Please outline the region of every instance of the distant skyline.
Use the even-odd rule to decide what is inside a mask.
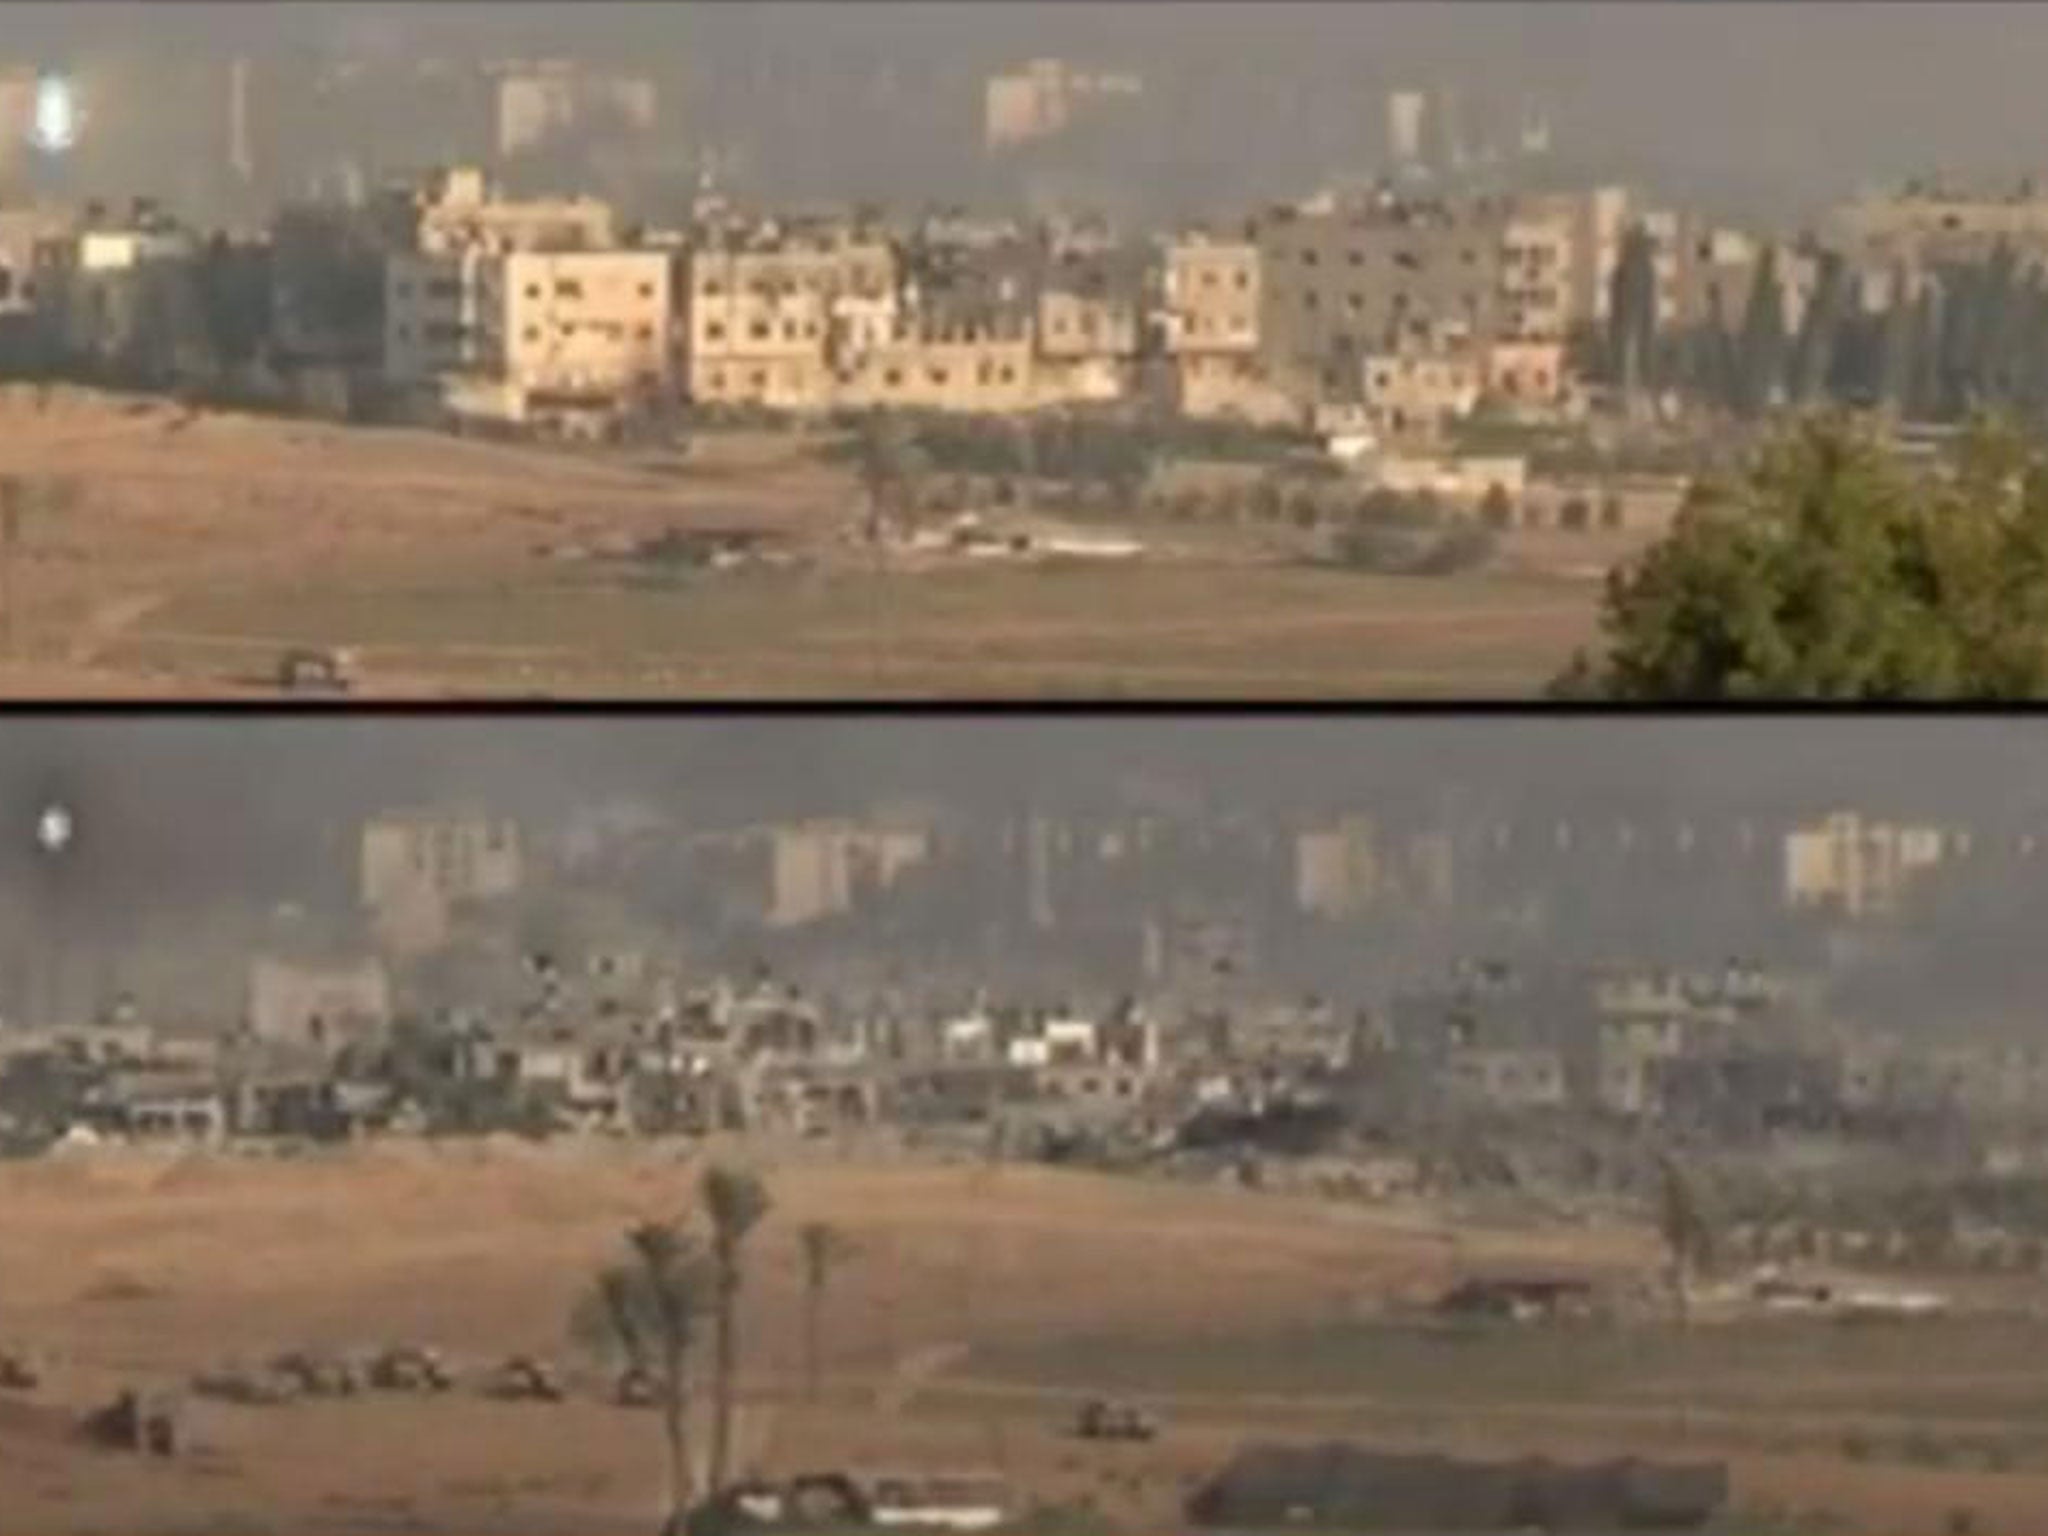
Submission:
[[[312,46],[396,58],[439,52],[458,58],[555,51],[632,65],[657,79],[669,101],[664,128],[689,144],[742,143],[766,196],[961,197],[986,178],[976,138],[981,82],[989,71],[1045,53],[1139,70],[1147,79],[1147,126],[1105,143],[1103,175],[1177,211],[1225,208],[1257,197],[1297,195],[1330,175],[1375,169],[1383,149],[1386,90],[1453,87],[1466,104],[1495,99],[1511,121],[1526,97],[1546,106],[1565,166],[1632,178],[1737,215],[1790,219],[1865,182],[1945,169],[2006,179],[2048,166],[2048,99],[2036,87],[2048,62],[2048,11],[1955,0],[1938,3],[1723,4],[1700,0],[1460,0],[1426,4],[1224,0],[1077,6],[1046,0],[694,0],[538,6],[499,0],[246,4],[109,1],[10,5],[4,51],[20,62],[106,72],[116,104],[79,145],[76,173],[101,194],[179,193],[183,147],[167,120],[209,108],[199,66],[241,52],[269,61]],[[383,101],[360,130],[404,137],[403,113]]]

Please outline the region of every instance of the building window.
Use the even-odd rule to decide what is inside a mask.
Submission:
[[[652,325],[642,324],[636,327],[636,338],[643,341],[652,339],[654,333]]]
[[[891,388],[899,387],[902,382],[901,369],[893,368],[884,369],[883,380],[885,386]]]
[[[537,343],[540,339],[540,332],[538,327],[528,326],[522,332],[523,340],[529,343]]]
[[[638,287],[638,296],[644,299],[651,299],[654,294],[654,285],[650,283],[641,283]]]
[[[1003,365],[999,371],[1000,381],[1005,384],[1013,383],[1015,379],[1015,369],[1009,365]]]
[[[772,333],[770,323],[760,320],[756,320],[749,325],[749,337],[754,340],[766,340],[770,338]]]
[[[708,297],[714,297],[720,295],[722,291],[720,283],[715,279],[705,279],[700,286],[700,293]]]
[[[942,367],[933,367],[928,370],[928,375],[931,383],[936,386],[945,386],[949,381],[949,371]]]
[[[582,284],[579,280],[565,279],[556,281],[554,289],[557,298],[580,299],[584,296]]]
[[[722,322],[713,321],[707,323],[705,327],[705,339],[710,342],[722,341],[725,336],[725,328]]]
[[[1302,253],[1302,264],[1306,267],[1316,267],[1319,263],[1317,252],[1312,249],[1305,249]]]
[[[537,284],[528,284],[525,290],[525,294],[528,299],[539,299],[542,295],[541,287]]]
[[[1235,273],[1235,287],[1242,291],[1250,286],[1250,274],[1246,271],[1240,270]]]

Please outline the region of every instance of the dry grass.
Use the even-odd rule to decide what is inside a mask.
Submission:
[[[1650,1340],[1639,1379],[1605,1356],[1571,1360],[1569,1343],[1512,1336],[1486,1345],[1398,1341],[1353,1317],[1361,1299],[1426,1294],[1445,1279],[1447,1246],[1433,1221],[1215,1188],[1145,1185],[1048,1170],[810,1163],[768,1167],[778,1206],[763,1234],[747,1316],[752,1456],[768,1468],[850,1461],[920,1465],[997,1464],[1050,1499],[1093,1498],[1105,1514],[1169,1525],[1187,1486],[1249,1435],[1356,1435],[1491,1454],[1686,1450],[1731,1456],[1746,1503],[1846,1512],[1872,1531],[1939,1532],[1951,1508],[1970,1507],[1987,1536],[2042,1530],[2048,1476],[2021,1454],[2002,1475],[1962,1456],[1911,1466],[1881,1448],[1913,1428],[1872,1429],[1879,1453],[1853,1462],[1839,1449],[1859,1371],[1945,1444],[1961,1431],[1912,1397],[1913,1336],[1870,1334],[1867,1354],[1835,1341],[1776,1396],[1758,1384],[1788,1361],[1756,1343],[1728,1349],[1679,1440],[1671,1389],[1675,1345]],[[361,1346],[403,1337],[436,1342],[473,1365],[522,1349],[559,1355],[570,1296],[629,1220],[685,1202],[694,1170],[658,1148],[372,1148],[278,1163],[135,1157],[0,1168],[1,1330],[55,1358],[50,1396],[71,1404],[289,1346]],[[63,1444],[54,1418],[0,1419],[0,1502],[22,1530],[610,1531],[644,1528],[660,1482],[654,1430],[642,1417],[587,1401],[551,1408],[455,1398],[205,1409],[196,1425],[211,1454],[167,1465],[108,1458]],[[796,1227],[823,1215],[852,1231],[863,1253],[835,1285],[830,1307],[832,1401],[815,1411],[790,1400],[798,1366]],[[1635,1271],[1650,1255],[1641,1233],[1527,1230],[1465,1234],[1465,1261]],[[1082,1448],[1058,1432],[1078,1395],[1124,1384],[1168,1408],[1169,1434],[1152,1448]],[[1934,1344],[1952,1370],[2020,1374],[2041,1340],[1985,1335]],[[2026,1403],[2006,1397],[1985,1410],[2016,1415],[2003,1444],[2022,1446]]]
[[[711,439],[687,461],[470,443],[423,433],[343,428],[210,414],[188,419],[167,406],[61,392],[41,411],[27,392],[0,390],[0,473],[70,481],[76,504],[31,520],[18,566],[21,647],[0,682],[9,695],[234,693],[262,686],[283,646],[350,643],[364,651],[368,689],[397,695],[541,693],[713,697],[768,695],[1341,697],[1530,694],[1590,635],[1597,584],[1543,554],[1513,572],[1436,580],[1378,578],[1276,565],[1260,535],[1195,541],[1191,558],[1118,568],[968,569],[873,575],[835,552],[858,499],[847,473],[806,455],[798,438]],[[545,546],[619,539],[689,525],[773,529],[824,556],[818,569],[651,582],[545,558]]]

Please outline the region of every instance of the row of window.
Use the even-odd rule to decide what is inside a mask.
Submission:
[[[1356,290],[1345,295],[1344,308],[1353,313],[1363,313],[1365,306],[1365,296]],[[1398,314],[1408,309],[1412,301],[1406,292],[1392,294],[1389,300],[1390,308]],[[1303,309],[1314,311],[1321,309],[1321,295],[1315,290],[1307,290],[1302,293]],[[1476,314],[1481,305],[1481,294],[1469,291],[1462,295],[1461,301],[1467,312]]]
[[[754,368],[741,375],[729,375],[724,369],[713,369],[705,377],[707,393],[721,394],[726,392],[729,379],[744,379],[744,388],[758,392],[768,388],[770,376],[767,368]],[[1019,379],[1015,365],[982,360],[973,370],[973,382],[981,386],[1014,385]],[[935,387],[944,387],[953,382],[953,371],[945,365],[928,365],[924,371],[925,380]],[[906,370],[898,365],[882,369],[881,381],[884,388],[899,389],[906,386]],[[790,388],[798,387],[802,381],[802,370],[792,368],[784,372],[783,380]],[[851,382],[852,375],[844,373],[839,375],[842,382]],[[962,382],[967,380],[963,371]]]
[[[458,279],[436,278],[419,285],[418,291],[427,299],[444,302],[460,301],[466,286]],[[560,299],[581,300],[587,295],[580,279],[559,279],[553,285],[553,296]],[[414,297],[416,287],[410,280],[399,280],[394,287],[395,298],[404,301]],[[525,298],[539,301],[544,295],[543,285],[529,282],[524,288]],[[644,282],[635,286],[639,298],[650,300],[655,297],[655,284]],[[492,296],[495,290],[489,282],[478,284],[479,295]]]
[[[1421,270],[1427,263],[1427,257],[1411,249],[1403,248],[1393,253],[1389,259],[1394,266],[1407,270]],[[1321,265],[1322,253],[1314,247],[1305,247],[1299,253],[1300,265],[1313,269]],[[1345,253],[1346,264],[1353,268],[1361,268],[1367,265],[1367,252],[1353,247]],[[1480,254],[1474,249],[1467,247],[1460,252],[1460,259],[1465,266],[1477,266]],[[1277,263],[1288,259],[1285,250],[1274,250],[1271,258]]]

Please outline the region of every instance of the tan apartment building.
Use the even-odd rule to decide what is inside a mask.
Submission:
[[[1032,327],[1026,320],[992,316],[983,320],[922,325],[842,363],[833,373],[834,402],[855,409],[881,407],[995,413],[1027,410],[1042,402],[1036,383],[1037,364]]]
[[[1565,193],[1531,195],[1518,201],[1520,217],[1562,226],[1566,233],[1565,302],[1567,326],[1604,325],[1610,312],[1611,288],[1624,240],[1636,215],[1626,188],[1606,186]]]
[[[886,889],[930,855],[931,839],[925,830],[915,827],[866,826],[838,821],[773,828],[769,834],[769,893],[765,919],[773,927],[795,927],[850,910],[863,889]]]
[[[539,146],[602,113],[642,134],[654,130],[659,96],[655,84],[646,78],[597,72],[570,61],[550,60],[526,64],[503,65],[495,69],[495,134],[498,154],[507,158]]]
[[[1161,254],[1157,296],[1152,321],[1157,348],[1164,356],[1172,403],[1181,414],[1198,418],[1235,418],[1264,423],[1294,422],[1303,414],[1297,402],[1273,384],[1261,352],[1259,326],[1262,297],[1260,247],[1251,240],[1218,239],[1195,231],[1170,240]]]
[[[1914,269],[1948,261],[1971,262],[1984,260],[2002,241],[2024,255],[2048,257],[2048,195],[2028,181],[2003,196],[1936,185],[1913,184],[1892,193],[1866,195],[1832,209],[1822,224],[1823,240],[1861,268],[1889,268],[1899,264]]]
[[[1295,848],[1295,894],[1297,907],[1306,914],[1336,920],[1362,915],[1380,895],[1384,874],[1374,823],[1364,817],[1346,817],[1329,827],[1299,833]]]
[[[1042,287],[1036,301],[1033,394],[1038,404],[1103,402],[1125,398],[1135,386],[1142,326],[1135,296],[1091,294],[1066,286]]]
[[[246,1016],[250,1031],[259,1040],[327,1047],[380,1032],[390,1021],[391,1001],[388,977],[383,964],[372,957],[348,963],[307,964],[269,956],[254,959],[249,970]]]
[[[722,237],[687,253],[680,298],[683,373],[689,398],[701,403],[754,404],[797,411],[829,409],[835,398],[835,366],[855,366],[875,348],[898,338],[901,266],[894,244],[879,234],[850,225],[827,225],[787,231],[772,226]]]
[[[1431,440],[1474,411],[1484,389],[1484,350],[1470,343],[1436,342],[1367,354],[1361,365],[1363,417],[1373,432],[1387,440]]]
[[[386,261],[386,375],[392,382],[432,389],[438,398],[447,384],[464,382],[498,387],[503,415],[522,420],[555,399],[609,407],[666,390],[671,378],[672,259],[664,252],[635,250],[488,253],[471,250],[445,255],[400,255]]]
[[[1520,340],[1563,341],[1581,316],[1575,310],[1574,269],[1576,260],[1574,222],[1569,209],[1537,206],[1518,206],[1503,231],[1498,302],[1498,336]]]
[[[480,167],[458,166],[440,169],[411,186],[381,193],[376,204],[380,225],[396,248],[429,255],[444,255],[473,250],[498,254],[527,250],[597,250],[614,248],[621,243],[616,213],[606,202],[585,198],[511,199],[502,197]]]
[[[1060,59],[1039,59],[987,80],[984,93],[984,147],[990,150],[1002,150],[1055,137],[1067,129],[1078,117],[1103,101],[1134,98],[1143,93],[1143,83],[1136,75],[1086,71]]]
[[[1795,908],[1832,908],[1853,919],[1896,913],[1916,880],[1942,863],[1955,841],[1938,828],[1867,820],[1855,812],[1837,812],[1787,834],[1784,841],[1784,888],[1787,904]]]
[[[649,393],[665,389],[671,376],[672,260],[666,252],[628,250],[580,252],[524,252],[504,258],[504,375],[522,392],[613,395],[623,392]]]
[[[522,843],[516,823],[477,812],[387,814],[366,822],[360,836],[359,895],[382,941],[400,949],[431,949],[444,938],[450,911],[461,904],[510,896],[520,888],[523,876]]]

